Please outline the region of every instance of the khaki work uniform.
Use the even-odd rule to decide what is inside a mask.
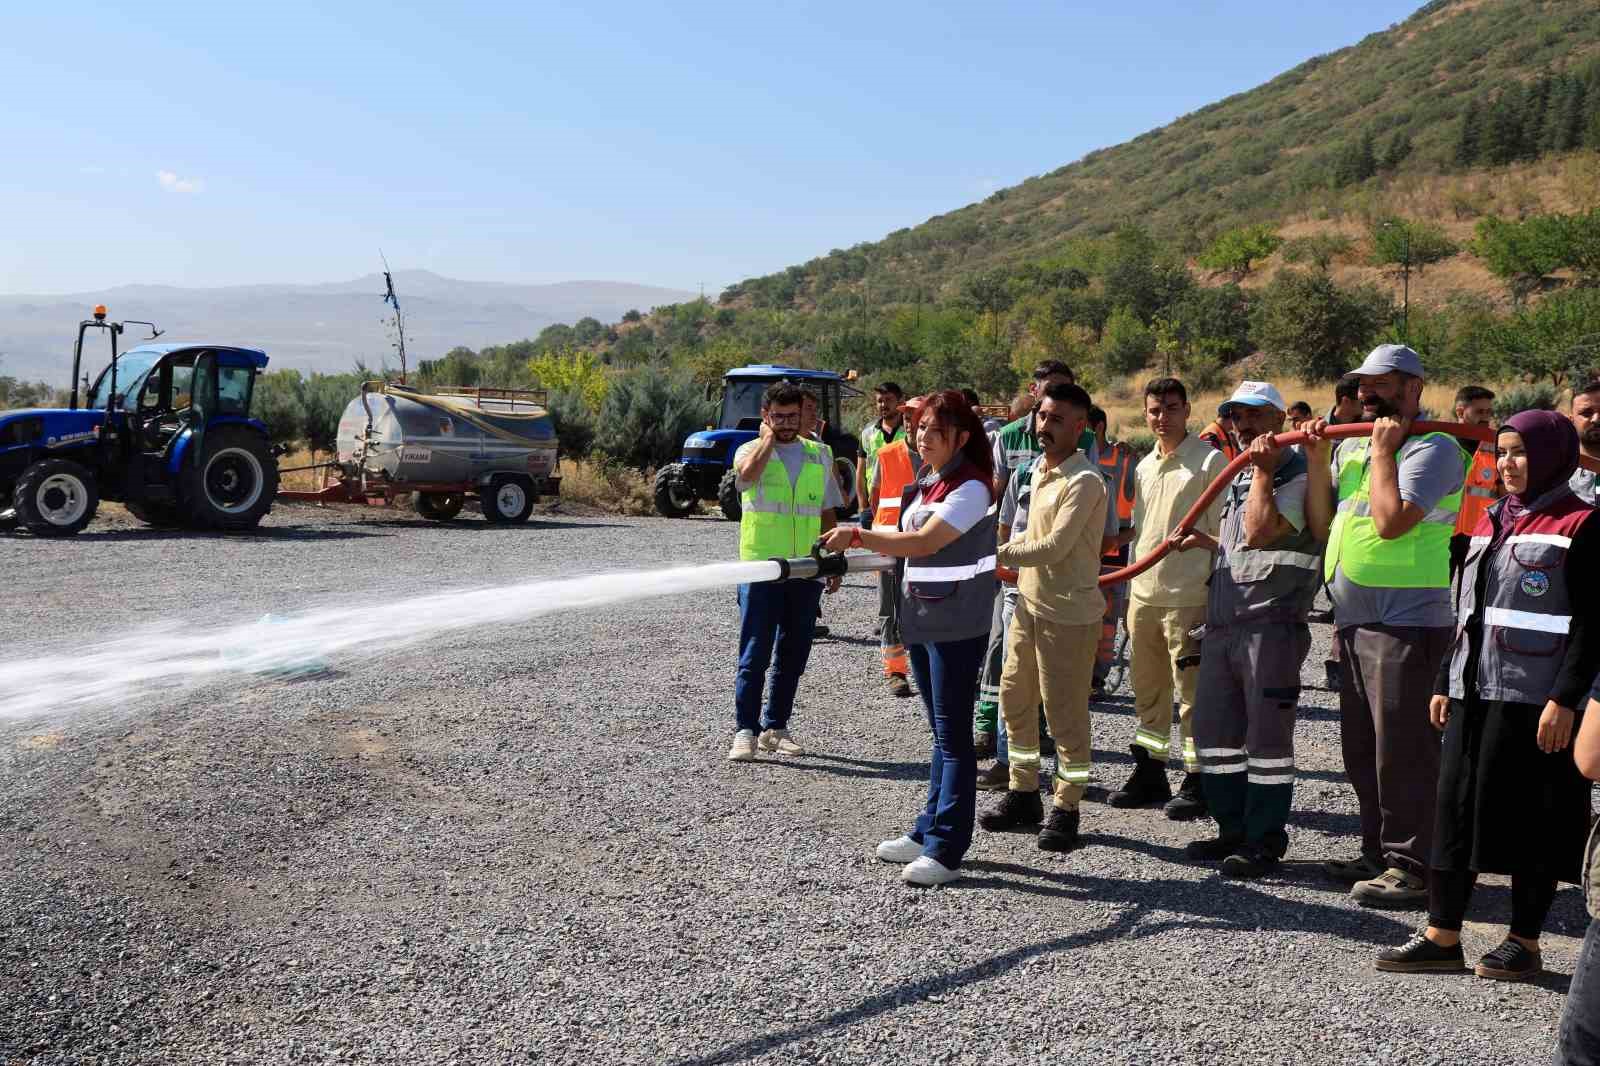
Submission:
[[[1098,588],[1100,552],[1108,500],[1104,476],[1079,451],[1057,466],[1035,471],[1027,529],[1023,536],[998,547],[999,564],[1019,569],[1017,604],[1008,634],[1000,687],[1000,705],[1009,739],[1011,790],[1037,791],[1040,758],[1037,710],[1040,700],[1058,751],[1053,803],[1060,809],[1076,810],[1090,776],[1090,686],[1105,600]]]
[[[1132,579],[1127,624],[1129,636],[1129,670],[1137,719],[1134,743],[1164,762],[1171,748],[1172,702],[1176,691],[1184,737],[1183,754],[1185,769],[1197,773],[1199,765],[1193,738],[1192,715],[1200,648],[1189,632],[1204,622],[1213,553],[1194,549],[1184,552],[1173,551],[1153,567]],[[1192,433],[1170,455],[1162,456],[1159,447],[1140,461],[1135,472],[1133,563],[1153,553],[1227,464],[1227,455]],[[1215,538],[1219,532],[1222,500],[1219,496],[1196,523],[1193,530]]]

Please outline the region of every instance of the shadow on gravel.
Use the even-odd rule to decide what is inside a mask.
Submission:
[[[753,765],[805,771],[815,771],[837,776],[878,780],[928,780],[928,762],[884,762],[813,753],[803,757],[785,760],[762,759]],[[842,765],[825,765],[830,763]]]
[[[627,528],[624,524],[611,522],[599,522],[576,518],[558,522],[532,519],[519,525],[501,525],[479,520],[465,519],[460,521],[442,522],[396,517],[361,521],[362,528],[398,528],[423,531],[451,531],[474,532],[532,530],[537,531]]]
[[[1289,824],[1298,828],[1314,830],[1331,836],[1360,839],[1361,829],[1359,813],[1333,812],[1299,809],[1292,809],[1288,820]]]
[[[289,526],[266,526],[247,532],[226,533],[145,528],[130,528],[80,532],[73,541],[140,541],[145,542],[178,540],[197,541],[231,540],[246,541],[332,541],[381,537],[387,534],[353,529],[336,529]],[[14,539],[39,539],[25,535]]]
[[[977,964],[900,983],[849,1008],[790,1029],[752,1037],[701,1056],[677,1060],[673,1066],[719,1066],[760,1058],[792,1044],[860,1024],[914,1003],[1006,974],[1035,958],[1079,950],[1120,939],[1136,940],[1174,930],[1204,929],[1252,934],[1262,931],[1330,933],[1359,944],[1386,945],[1404,940],[1413,930],[1412,925],[1369,912],[1354,912],[1351,908],[1283,899],[1243,883],[1230,883],[1228,891],[1218,891],[1213,883],[1182,880],[1133,881],[1045,870],[1004,862],[978,860],[964,863],[965,877],[940,891],[997,890],[1028,893],[1071,901],[1125,904],[1115,917],[1099,928],[1022,946]],[[1186,918],[1140,921],[1153,903],[1165,911],[1187,914]],[[1177,850],[1151,845],[1153,855]],[[1091,845],[1114,838],[1090,838]],[[1135,847],[1143,842],[1122,841]]]

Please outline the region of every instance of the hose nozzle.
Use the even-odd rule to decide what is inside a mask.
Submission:
[[[769,561],[779,564],[780,572],[774,580],[807,579],[841,576],[850,572],[879,572],[893,569],[897,562],[895,558],[875,553],[850,553],[826,551],[820,540],[814,544],[810,555],[791,559],[775,558]]]

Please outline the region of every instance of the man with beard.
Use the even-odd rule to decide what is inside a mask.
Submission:
[[[1569,417],[1578,433],[1582,455],[1600,461],[1600,379],[1592,380],[1575,390],[1572,398]],[[1597,474],[1580,466],[1568,483],[1577,496],[1592,507],[1596,504]]]
[[[1449,546],[1461,500],[1466,462],[1457,442],[1443,432],[1411,436],[1423,389],[1423,368],[1418,353],[1403,345],[1379,345],[1354,372],[1363,416],[1375,422],[1372,437],[1344,439],[1330,463],[1322,419],[1309,426],[1307,516],[1310,528],[1327,540],[1323,572],[1334,603],[1337,637],[1343,662],[1340,694],[1342,755],[1361,810],[1362,850],[1357,859],[1327,863],[1328,875],[1353,884],[1352,897],[1365,906],[1408,907],[1426,901],[1441,745],[1426,714],[1438,668],[1450,645],[1455,620],[1450,597]]]
[[[1469,456],[1467,478],[1454,536],[1451,541],[1451,578],[1459,572],[1465,559],[1472,533],[1484,512],[1503,493],[1496,467],[1497,451],[1494,440],[1482,442],[1462,437],[1461,444]],[[1468,425],[1488,427],[1492,425],[1494,392],[1480,385],[1467,385],[1458,390],[1455,398],[1454,411],[1456,421]]]
[[[1189,857],[1222,862],[1223,876],[1255,879],[1278,865],[1289,845],[1286,831],[1294,780],[1293,736],[1302,665],[1311,644],[1306,617],[1319,582],[1321,544],[1306,524],[1307,458],[1302,450],[1274,446],[1273,434],[1283,431],[1285,415],[1281,393],[1269,383],[1244,381],[1220,410],[1252,463],[1237,474],[1224,494],[1217,559],[1210,579],[1193,716],[1206,807],[1218,826],[1217,838],[1190,843]]]

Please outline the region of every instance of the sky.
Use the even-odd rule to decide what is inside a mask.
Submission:
[[[8,58],[0,67],[0,138],[11,164],[0,169],[0,293],[77,293],[132,283],[192,286],[347,280],[376,270],[380,247],[392,264],[466,279],[531,283],[600,278],[719,293],[724,286],[910,226],[1145,131],[1406,18],[1422,0],[1357,0],[1305,5],[1266,0],[1134,0],[1127,2],[584,3],[282,1],[272,5],[91,2],[25,5],[7,15]]]

